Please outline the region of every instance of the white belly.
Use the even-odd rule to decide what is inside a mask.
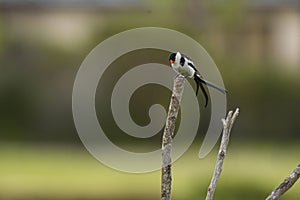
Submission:
[[[172,67],[173,69],[182,75],[186,77],[188,77],[192,78],[194,74],[194,69],[187,65],[182,66],[180,65],[173,64]]]

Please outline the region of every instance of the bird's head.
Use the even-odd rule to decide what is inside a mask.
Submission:
[[[171,53],[169,57],[169,61],[171,65],[172,64],[174,63],[176,59],[176,54],[178,53]]]

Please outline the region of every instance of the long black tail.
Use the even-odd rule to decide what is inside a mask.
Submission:
[[[224,94],[226,94],[228,91],[225,89],[204,79],[200,77],[201,76],[195,73],[194,75],[194,79],[197,85],[196,94],[197,95],[199,89],[199,85],[201,89],[203,94],[204,94],[204,96],[206,100],[205,108],[207,106],[208,100],[208,96],[203,85],[202,84],[202,83],[208,86],[212,87],[221,92]]]
[[[194,79],[196,83],[196,96],[198,93],[199,87],[199,85],[201,89],[206,101],[205,106],[206,107],[207,107],[208,101],[208,96],[203,85],[201,84],[204,83],[204,84],[206,83],[202,81],[200,77],[199,76],[195,74],[194,77]]]

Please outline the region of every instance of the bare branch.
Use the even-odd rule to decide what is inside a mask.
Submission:
[[[171,198],[171,184],[172,180],[171,167],[172,160],[171,156],[172,144],[172,139],[173,133],[175,129],[176,121],[183,92],[184,88],[185,78],[180,75],[175,78],[174,82],[172,95],[170,103],[165,127],[162,139],[162,167],[161,190],[161,200],[170,200]]]
[[[292,172],[288,177],[286,177],[284,181],[277,187],[276,187],[266,199],[267,200],[278,200],[284,193],[290,189],[299,178],[300,176],[300,163]]]
[[[229,142],[230,133],[233,125],[239,113],[239,108],[237,108],[234,113],[231,111],[230,110],[226,118],[227,119],[222,119],[223,127],[223,131],[221,143],[217,159],[213,176],[207,192],[206,200],[212,200],[216,187],[218,180],[222,171],[222,167],[226,154],[227,147]]]

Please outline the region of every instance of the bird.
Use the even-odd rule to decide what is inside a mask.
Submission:
[[[204,79],[196,68],[192,60],[187,56],[179,52],[174,53],[176,52],[170,54],[169,58],[169,62],[170,62],[172,68],[180,75],[180,74],[186,78],[193,78],[196,83],[196,96],[197,96],[199,88],[200,87],[204,96],[206,101],[205,106],[206,107],[207,107],[208,101],[208,96],[203,85],[203,84],[211,87],[219,91],[224,94],[228,92],[227,90],[211,82]]]

